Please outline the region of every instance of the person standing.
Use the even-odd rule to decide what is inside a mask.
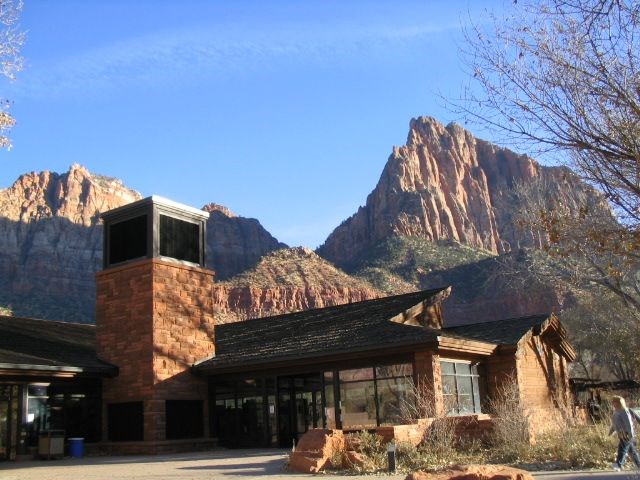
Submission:
[[[624,398],[620,396],[612,396],[612,403],[615,410],[612,416],[612,422],[609,434],[617,433],[619,440],[616,461],[612,464],[612,468],[616,471],[620,471],[624,463],[629,452],[637,468],[640,468],[640,457],[635,445],[635,432],[633,423],[633,419],[640,423],[640,417],[634,412],[627,408]]]

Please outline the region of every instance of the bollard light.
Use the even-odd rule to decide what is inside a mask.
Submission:
[[[394,442],[390,442],[387,447],[388,461],[388,471],[391,472],[395,472],[396,468],[396,446]]]

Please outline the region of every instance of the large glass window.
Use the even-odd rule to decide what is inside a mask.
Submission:
[[[233,385],[221,382],[215,385],[215,399],[212,429],[213,436],[218,437],[221,445],[226,446],[234,446],[236,439],[236,410],[235,389]]]
[[[369,427],[384,424],[395,424],[400,422],[403,416],[402,412],[404,403],[410,400],[410,392],[413,375],[413,369],[411,364],[394,364],[366,368],[345,370],[339,371],[342,428],[349,428]]]
[[[323,377],[324,379],[324,409],[325,427],[331,429],[337,428],[336,421],[336,414],[334,392],[334,377],[333,372],[329,371],[324,373]]]
[[[374,390],[375,388],[373,379],[368,381],[352,382],[341,382],[340,387],[342,428],[368,427],[377,425],[376,417],[375,394]]]
[[[262,445],[266,439],[266,425],[264,413],[263,379],[246,379],[237,382],[237,400],[239,431],[237,434],[238,446],[246,447]]]
[[[50,417],[51,411],[48,403],[49,399],[48,390],[48,384],[30,384],[27,388],[27,420],[26,418],[27,442],[31,446],[37,445],[38,432],[50,429]]]
[[[479,376],[477,364],[455,361],[441,361],[442,384],[444,404],[447,415],[461,415],[477,413],[481,413],[479,382]]]
[[[379,420],[379,424],[397,424],[402,422],[408,415],[407,402],[413,401],[411,397],[412,382],[411,367],[410,363],[403,365],[395,365],[381,369],[376,369],[376,380]],[[405,373],[409,375],[395,376],[391,376]],[[385,374],[387,378],[380,378]]]

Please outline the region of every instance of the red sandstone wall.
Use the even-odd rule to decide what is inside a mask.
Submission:
[[[491,398],[495,398],[499,394],[500,390],[509,379],[513,379],[513,381],[518,381],[516,355],[515,350],[512,352],[508,352],[495,354],[488,358],[485,364],[486,386],[487,390],[486,395]]]
[[[209,357],[214,353],[214,322],[212,304],[213,271],[152,259],[108,269],[97,274],[97,350],[100,358],[118,366],[121,372],[116,378],[105,380],[103,391],[104,405],[113,402],[144,401],[144,440],[160,441],[165,439],[165,400],[203,400],[205,435],[207,435],[207,388],[205,380],[194,376],[189,372],[189,367],[198,360]]]
[[[153,360],[154,382],[157,394],[162,394],[163,398],[182,399],[193,398],[193,394],[200,395],[199,388],[195,389],[191,374],[178,385],[176,377],[189,369],[197,361],[214,355],[214,320],[212,309],[213,272],[197,268],[154,261],[153,280]]]
[[[530,415],[530,420],[535,431],[540,432],[557,424],[557,420],[564,414],[569,411],[565,408],[571,406],[570,401],[571,396],[569,386],[567,363],[565,359],[560,355],[540,336],[525,337],[521,342],[518,349],[517,360],[518,377],[521,390],[521,397]]]
[[[153,324],[151,320],[153,309],[152,285],[153,265],[149,260],[133,264],[112,268],[96,274],[96,345],[98,357],[119,367],[119,375],[112,379],[105,379],[103,391],[104,403],[134,401],[140,400],[151,395],[154,383],[153,364]]]
[[[440,356],[431,352],[416,352],[414,358],[415,374],[418,388],[423,389],[424,394],[430,399],[434,406],[434,415],[439,416],[444,414],[444,402],[442,392],[442,385],[440,361]]]

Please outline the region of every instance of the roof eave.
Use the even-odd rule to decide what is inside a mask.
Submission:
[[[0,363],[0,374],[2,375],[19,373],[29,375],[40,375],[44,373],[50,374],[51,376],[70,377],[81,375],[93,374],[105,377],[115,377],[118,373],[118,367],[110,365],[103,367],[82,367],[63,365],[52,365],[9,363]]]
[[[437,336],[438,350],[444,350],[488,356],[494,353],[498,347],[498,345],[487,342],[442,336]]]
[[[194,364],[191,368],[192,373],[201,376],[229,373],[243,372],[248,370],[253,371],[256,369],[265,370],[275,368],[279,368],[293,364],[300,365],[312,365],[356,357],[362,357],[369,352],[374,356],[383,356],[391,353],[396,354],[400,354],[418,350],[433,349],[437,348],[437,341],[422,341],[424,342],[391,345],[383,348],[373,348],[369,346],[351,350],[347,352],[343,351],[324,352],[320,355],[316,354],[283,356],[266,361],[256,360],[239,365],[224,366],[206,365],[206,360],[197,364]]]

